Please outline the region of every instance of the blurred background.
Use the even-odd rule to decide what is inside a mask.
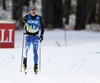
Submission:
[[[37,13],[43,17],[46,25],[46,28],[49,30],[51,30],[55,28],[64,29],[64,27],[69,30],[89,30],[100,31],[100,0],[0,0],[0,20],[3,21],[10,21],[15,23],[16,25],[16,29],[21,29],[21,27],[19,27],[22,20],[22,17],[29,12],[29,6],[35,5],[37,8]]]

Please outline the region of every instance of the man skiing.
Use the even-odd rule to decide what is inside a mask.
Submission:
[[[25,51],[23,59],[23,66],[25,74],[28,72],[26,72],[27,64],[27,54],[30,47],[31,43],[33,44],[33,49],[34,59],[33,57],[34,63],[34,71],[36,75],[38,71],[38,53],[37,53],[39,41],[41,42],[43,40],[43,36],[44,32],[45,24],[42,17],[41,16],[36,14],[36,7],[34,6],[32,6],[29,8],[30,10],[29,14],[28,14],[23,17],[23,21],[21,25],[23,28],[25,24],[25,32],[26,30],[25,37],[25,44],[24,48],[25,46]],[[41,25],[41,32],[39,37],[39,35],[39,25]]]

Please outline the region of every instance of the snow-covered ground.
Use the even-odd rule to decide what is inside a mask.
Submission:
[[[66,31],[67,46],[65,48],[65,43],[64,30],[61,30],[58,29],[50,31],[45,30],[44,39],[44,40],[41,44],[41,52],[42,58],[41,56],[42,66],[41,71],[39,71],[37,75],[34,74],[33,69],[33,62],[32,45],[28,53],[28,67],[27,69],[28,73],[26,74],[25,75],[23,71],[21,72],[20,73],[21,58],[22,48],[23,31],[17,31],[16,29],[15,36],[15,48],[13,49],[0,49],[0,57],[1,55],[0,62],[0,83],[100,83],[100,32],[86,31]]]

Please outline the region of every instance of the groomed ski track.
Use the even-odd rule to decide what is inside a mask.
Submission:
[[[41,58],[42,66],[41,71],[39,71],[37,75],[34,74],[33,69],[33,63],[34,65],[32,51],[32,45],[30,48],[28,55],[28,63],[27,74],[24,74],[24,71],[20,72],[21,58],[22,48],[21,50],[22,38],[18,36],[22,34],[23,31],[16,31],[15,38],[15,48],[13,49],[0,49],[0,57],[1,55],[0,62],[0,83],[100,83],[100,41],[100,33],[96,32],[92,32],[82,31],[81,32],[69,31],[67,33],[67,38],[68,42],[67,43],[67,47],[64,46],[64,42],[62,43],[61,43],[63,40],[62,35],[63,37],[63,31],[56,30],[54,31],[47,31],[41,48],[41,53],[42,57]],[[60,46],[60,47],[57,45],[55,41],[59,42]],[[58,33],[61,33],[59,37],[58,38]],[[55,36],[55,37],[53,36],[54,34]],[[56,31],[57,33],[55,33]],[[78,34],[78,38],[77,36]],[[52,42],[52,46],[51,44]]]

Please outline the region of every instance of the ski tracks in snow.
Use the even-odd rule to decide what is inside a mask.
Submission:
[[[90,83],[100,83],[100,81],[88,75],[84,74],[84,71],[82,74],[81,69],[83,66],[84,66],[87,61],[87,59],[86,61],[84,57],[83,59],[79,60],[73,65],[72,66],[68,71],[73,74],[74,73],[78,74],[80,78],[82,78],[84,80],[88,81]]]
[[[27,75],[33,80],[37,81],[39,83],[54,83],[54,82],[44,77],[38,73],[39,74],[35,75],[34,72],[28,72]]]
[[[89,81],[91,83],[100,83],[100,80],[98,80],[90,76],[80,72],[79,74],[81,77],[82,78],[85,80]]]
[[[86,59],[84,58],[79,60],[74,64],[72,66],[68,71],[72,73],[77,72],[80,70],[87,61],[88,60],[84,60]]]

